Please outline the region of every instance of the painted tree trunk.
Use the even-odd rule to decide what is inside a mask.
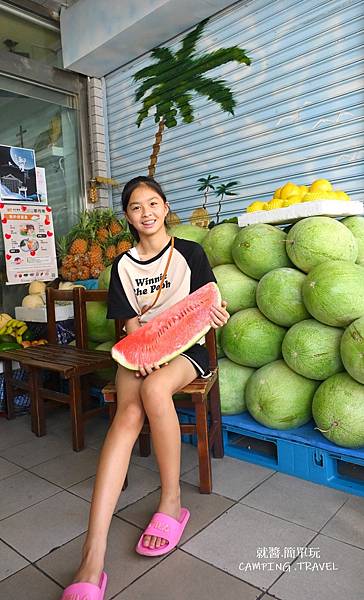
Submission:
[[[150,157],[150,161],[148,169],[148,174],[150,177],[154,177],[156,169],[157,161],[163,134],[164,126],[165,128],[165,123],[164,119],[160,119],[158,129],[155,136],[155,142],[153,145],[153,151]]]
[[[219,223],[220,215],[221,210],[222,206],[221,204],[223,199],[223,196],[219,196],[218,209],[216,215],[216,223]]]

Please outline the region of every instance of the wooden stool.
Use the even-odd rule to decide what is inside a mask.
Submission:
[[[179,391],[178,396],[182,393],[188,395],[187,399],[173,398],[176,408],[193,408],[195,412],[195,423],[180,423],[181,434],[191,434],[196,433],[199,464],[200,493],[211,493],[212,489],[211,448],[214,458],[222,458],[224,454],[222,434],[220,402],[216,348],[215,329],[210,329],[206,336],[206,345],[209,353],[211,376],[207,379],[199,377]],[[109,383],[102,389],[105,403],[112,407],[109,413],[112,420],[116,410],[116,389],[114,383]],[[150,428],[147,418],[139,437],[140,456],[148,456],[150,452]]]

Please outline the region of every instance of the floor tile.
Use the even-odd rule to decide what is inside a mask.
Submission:
[[[363,566],[364,562],[364,551],[320,534],[316,537],[311,546],[319,549],[319,557],[308,558],[304,557],[297,559],[293,564],[290,572],[285,572],[269,591],[273,596],[277,596],[282,600],[306,600],[311,597],[317,600],[359,600],[363,598],[364,580]],[[318,571],[313,564],[321,565],[322,571]],[[333,566],[336,570],[332,570]]]
[[[240,504],[236,504],[208,527],[182,546],[183,550],[253,585],[265,590],[278,578],[281,573],[279,569],[280,558],[258,558],[262,549],[304,546],[315,536],[314,532],[299,526]],[[272,567],[266,566],[270,564],[274,565]],[[253,565],[258,563],[258,567]]]
[[[8,546],[0,540],[0,581],[6,578],[15,573],[29,564],[23,557],[18,554]],[[0,597],[4,597],[1,594],[1,586],[0,589]]]
[[[67,488],[80,482],[94,475],[96,471],[99,454],[95,449],[86,448],[80,452],[75,452],[64,454],[34,467],[30,468],[30,471],[62,487]]]
[[[117,503],[115,511],[118,511],[135,502],[152,492],[156,490],[160,487],[160,482],[159,475],[153,471],[148,469],[144,469],[136,465],[131,465],[128,474],[128,486],[126,490],[121,493]],[[91,500],[95,477],[92,477],[76,485],[69,488],[70,491],[91,502]]]
[[[64,491],[38,504],[0,522],[0,537],[6,542],[32,562],[47,554],[53,549],[65,543],[84,532],[87,528],[89,509],[89,503],[69,493]]]
[[[275,472],[269,469],[225,456],[223,459],[212,459],[212,470],[213,492],[235,500],[239,499]],[[198,468],[196,468],[181,477],[182,480],[197,486],[199,485],[199,475]]]
[[[108,546],[105,563],[105,569],[108,575],[108,585],[106,595],[106,600],[112,597],[157,564],[163,557],[147,559],[138,555],[134,549],[141,532],[139,528],[114,517],[111,524],[108,541]],[[80,562],[81,552],[85,535],[81,535],[37,562],[37,566],[64,587],[69,584]]]
[[[190,444],[181,443],[181,474],[185,473],[189,471],[198,465],[198,457],[197,448]],[[153,470],[159,472],[159,471],[155,456],[152,449],[151,455],[147,457],[143,457],[139,455],[139,447],[138,442],[134,447],[133,452],[131,458],[131,462],[145,468],[148,468]]]
[[[281,473],[276,473],[257,488],[242,499],[241,503],[293,522],[316,531],[320,530],[323,526],[347,500],[348,496],[342,492]]]
[[[233,504],[230,500],[214,494],[200,494],[198,488],[183,483],[181,487],[182,501],[182,505],[186,507],[190,510],[191,516],[182,537],[181,543],[189,538],[205,527],[225,511],[229,509]],[[151,517],[158,507],[159,497],[159,490],[150,494],[141,500],[131,505],[117,513],[117,516],[122,518],[144,529],[147,525]]]
[[[0,519],[3,519],[55,494],[61,489],[58,487],[26,471],[21,472],[0,481]]]
[[[23,467],[28,468],[32,467],[56,457],[68,453],[73,453],[72,447],[70,439],[62,439],[52,433],[42,437],[37,437],[33,434],[31,441],[19,444],[13,447],[0,451],[2,457]]]
[[[6,418],[0,418],[0,451],[17,445],[24,442],[33,440],[34,435],[31,430],[30,422],[30,418],[28,415],[24,415],[8,421]]]
[[[261,591],[193,557],[188,555],[180,550],[177,550],[125,590],[116,596],[114,600],[133,600],[147,597],[160,600],[184,600],[191,599],[208,600],[220,598],[227,600],[254,600],[260,595]]]
[[[16,574],[0,583],[0,597],[7,600],[59,600],[62,591],[60,587],[43,574],[38,571],[35,567],[29,566]]]
[[[20,467],[2,458],[0,458],[0,480],[10,476],[21,471],[23,469]]]
[[[326,535],[348,543],[364,549],[364,498],[360,497],[350,496],[348,500],[335,515],[325,526],[321,532]]]

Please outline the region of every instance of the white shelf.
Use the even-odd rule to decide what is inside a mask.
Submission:
[[[364,215],[364,207],[362,201],[319,200],[319,201],[299,203],[285,208],[274,209],[267,211],[258,211],[251,213],[245,213],[238,218],[238,226],[243,227],[253,224],[263,223],[275,225],[292,223],[306,217],[317,216],[342,217],[360,215]]]
[[[36,152],[36,160],[40,161],[44,159],[48,159],[52,157],[63,157],[64,155],[64,151],[63,147],[60,147],[52,145],[52,146],[48,147]]]

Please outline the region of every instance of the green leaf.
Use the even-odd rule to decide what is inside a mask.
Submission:
[[[201,37],[204,29],[209,19],[205,19],[198,24],[195,29],[190,32],[186,35],[182,41],[182,46],[180,50],[176,54],[178,61],[184,61],[187,57],[192,55],[195,50],[197,42]]]
[[[225,81],[214,80],[207,78],[200,77],[194,80],[193,84],[192,84],[196,92],[207,97],[210,100],[219,104],[222,110],[233,115],[236,103],[233,97],[231,90],[225,86]]]
[[[222,48],[203,55],[194,60],[196,72],[198,74],[203,74],[207,72],[230,62],[237,62],[241,64],[251,65],[251,59],[246,55],[244,50],[236,46],[232,46],[234,47]]]
[[[194,121],[193,109],[190,103],[191,99],[192,99],[191,95],[187,94],[181,94],[178,99],[175,100],[175,105],[177,106],[182,117],[183,122],[190,123]]]

